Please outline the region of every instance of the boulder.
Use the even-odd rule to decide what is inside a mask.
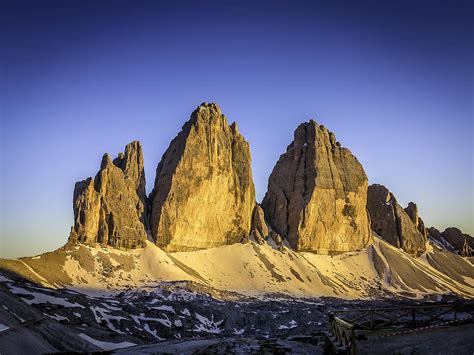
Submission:
[[[240,242],[249,236],[251,229],[252,214],[255,206],[255,191],[252,177],[249,145],[239,132],[236,123],[229,126],[226,118],[216,104],[203,103],[192,113],[190,118],[183,126],[181,131],[170,144],[157,168],[154,188],[149,198],[151,234],[157,245],[168,251],[185,251],[216,247]]]
[[[264,238],[257,229],[252,229],[252,230],[250,233],[249,239],[254,242],[261,245],[265,244],[265,240]]]
[[[262,202],[262,207],[268,222],[273,230],[287,240],[292,248],[298,251],[308,251],[322,253],[336,253],[352,251],[363,248],[371,242],[370,224],[366,208],[368,180],[360,162],[347,148],[343,148],[336,140],[334,134],[311,119],[310,121],[302,124],[295,130],[293,142],[288,146],[286,152],[281,155],[269,178],[267,192]]]
[[[145,208],[146,204],[145,179],[142,148],[137,140],[125,146],[125,153],[120,153],[116,159],[112,160],[107,153],[103,157],[100,169],[94,179],[90,178],[75,184],[73,201],[74,213],[74,222],[69,239],[69,243],[80,243],[91,245],[98,243],[115,247],[133,248],[143,246],[147,237]]]
[[[418,256],[426,250],[426,239],[424,223],[419,219],[417,205],[411,202],[405,210],[398,204],[394,195],[383,185],[375,184],[368,187],[368,192],[367,209],[369,211],[372,229],[383,239],[396,247],[403,249],[404,251],[413,255]]]
[[[270,237],[278,248],[280,250],[282,250],[284,245],[283,243],[283,239],[282,238],[279,234],[272,230],[273,231],[270,231],[269,237]]]

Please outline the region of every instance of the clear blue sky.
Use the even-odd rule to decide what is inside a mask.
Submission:
[[[0,258],[33,255],[59,247],[66,241],[73,220],[72,199],[74,182],[96,174],[103,152],[117,154],[129,141],[137,139],[143,143],[146,167],[147,191],[151,191],[156,166],[168,145],[194,108],[203,101],[217,102],[230,121],[237,121],[241,132],[250,143],[253,161],[253,174],[259,202],[265,193],[268,177],[279,156],[290,142],[296,125],[311,118],[328,127],[362,162],[371,183],[382,183],[392,190],[402,205],[415,200],[427,225],[441,228],[456,226],[469,233],[474,234],[473,149],[473,16],[473,1],[366,1],[360,2],[238,1],[43,1],[27,2],[19,0],[0,4],[0,112],[1,116],[0,207]]]

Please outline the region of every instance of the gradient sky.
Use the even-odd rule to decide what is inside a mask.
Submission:
[[[473,106],[474,90],[473,1],[365,1],[361,2],[241,1],[128,1],[39,1],[32,2],[18,1],[0,4],[0,115],[1,120],[0,193],[0,258],[32,255],[55,249],[65,243],[73,220],[72,199],[74,182],[96,174],[104,151],[116,156],[130,140],[141,140],[145,155],[147,190],[151,191],[156,166],[169,143],[197,105],[204,101],[217,102],[230,121],[237,121],[240,131],[250,143],[258,202],[263,198],[271,170],[292,139],[297,124],[312,118],[329,128],[361,161],[371,183],[382,183],[392,191],[402,205],[415,200],[426,225],[441,228],[456,226],[474,235],[474,215]]]

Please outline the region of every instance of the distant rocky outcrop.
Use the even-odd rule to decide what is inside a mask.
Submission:
[[[73,201],[74,213],[74,223],[69,238],[70,243],[80,243],[91,245],[98,243],[115,247],[133,248],[143,246],[147,237],[146,228],[146,215],[145,211],[146,201],[144,166],[142,149],[139,142],[135,141],[125,146],[125,153],[120,153],[116,159],[112,160],[108,154],[103,155],[100,169],[94,179],[90,178],[75,184]]]
[[[430,238],[436,241],[442,245],[446,250],[456,253],[462,256],[469,257],[474,256],[474,238],[468,234],[463,233],[460,229],[453,227],[447,228],[442,232],[433,227],[432,227],[428,229],[428,234]]]
[[[356,250],[367,246],[371,240],[370,224],[366,208],[368,180],[362,166],[355,156],[346,148],[342,148],[333,133],[311,120],[302,124],[295,130],[293,142],[287,147],[286,153],[281,155],[269,178],[267,192],[262,202],[266,218],[273,231],[287,240],[292,248],[299,251],[308,251],[322,253],[336,253]]]
[[[157,245],[168,251],[184,251],[216,247],[240,242],[248,237],[251,230],[252,215],[255,204],[255,191],[252,177],[249,145],[239,132],[236,123],[229,126],[226,118],[216,104],[202,103],[191,115],[190,119],[183,125],[182,130],[170,144],[157,168],[153,192],[149,198],[151,234]]]
[[[419,216],[416,204],[411,201],[405,210],[398,204],[394,195],[383,185],[375,184],[368,187],[368,197],[367,206],[370,216],[372,229],[381,237],[388,242],[393,245],[404,250],[406,252],[418,256],[426,250],[427,233],[423,222]]]

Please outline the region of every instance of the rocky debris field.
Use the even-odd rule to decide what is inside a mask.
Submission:
[[[111,295],[88,295],[64,289],[56,290],[44,288],[28,283],[11,281],[3,277],[0,286],[0,323],[4,329],[0,332],[0,350],[1,354],[16,353],[22,348],[25,352],[114,350],[123,347],[151,344],[167,340],[195,338],[248,338],[264,340],[298,335],[303,333],[316,334],[323,332],[326,326],[325,315],[327,303],[320,300],[292,300],[275,295],[266,299],[248,298],[235,293],[218,291],[187,283],[168,283],[157,285],[156,289],[123,292]],[[21,347],[17,346],[19,334],[25,339]]]
[[[311,299],[296,299],[274,294],[256,298],[244,296],[234,292],[219,291],[212,288],[187,282],[160,283],[140,291],[127,291],[111,294],[85,294],[66,289],[48,289],[26,282],[14,281],[0,275],[0,354],[36,353],[60,351],[98,351],[151,352],[156,351],[201,352],[260,352],[283,353],[291,352],[316,353],[323,352],[327,327],[327,310],[357,307],[376,307],[417,302],[408,300],[350,301],[329,298]]]

